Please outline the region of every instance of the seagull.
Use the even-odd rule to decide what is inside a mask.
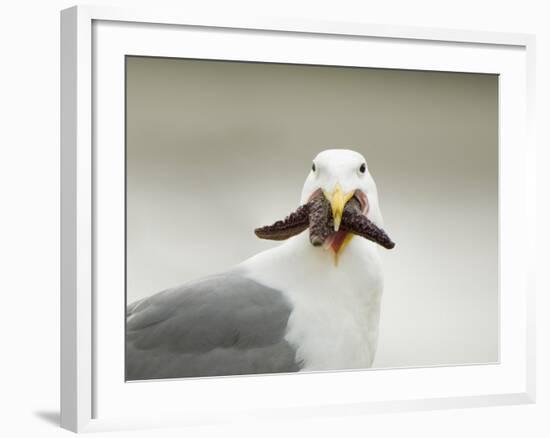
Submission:
[[[225,272],[188,282],[128,305],[126,324],[126,380],[135,380],[355,369],[372,367],[377,345],[381,298],[383,290],[383,274],[379,253],[379,242],[359,237],[346,220],[347,210],[353,199],[359,212],[355,219],[368,223],[385,235],[376,186],[363,155],[354,151],[343,149],[330,149],[319,153],[314,159],[301,192],[301,210],[272,226],[256,230],[257,235],[264,238],[275,229],[291,230],[271,238],[285,241],[248,259]],[[315,198],[329,205],[330,229],[322,241],[302,232],[307,226],[304,210]],[[388,239],[384,247],[391,248],[394,244]]]

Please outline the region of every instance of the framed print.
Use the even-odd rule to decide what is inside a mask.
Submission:
[[[534,44],[533,36],[354,24],[207,17],[79,6],[61,12],[62,94],[62,426],[75,432],[197,424],[253,418],[260,419],[534,402],[534,340],[535,150],[531,132]]]

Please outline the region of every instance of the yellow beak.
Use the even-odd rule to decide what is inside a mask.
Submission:
[[[331,193],[325,191],[323,192],[325,196],[329,201],[331,205],[332,213],[334,221],[334,230],[338,232],[341,222],[342,216],[344,209],[346,203],[353,197],[354,193],[353,191],[346,194],[344,194],[341,187],[339,183],[337,183],[334,189]]]

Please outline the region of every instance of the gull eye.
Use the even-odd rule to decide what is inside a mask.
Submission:
[[[366,164],[365,163],[361,164],[361,165],[359,169],[360,173],[363,173],[364,174],[366,170]]]
[[[312,167],[311,168],[314,173],[316,170],[316,168],[315,163],[312,163]]]

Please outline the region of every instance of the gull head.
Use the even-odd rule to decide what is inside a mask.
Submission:
[[[334,234],[326,242],[325,247],[332,249],[337,256],[351,239],[352,235],[340,230],[340,225],[344,208],[349,201],[354,198],[360,203],[362,212],[369,219],[379,227],[383,227],[383,221],[378,199],[376,184],[371,174],[365,157],[357,152],[345,149],[330,149],[321,152],[313,159],[310,170],[303,187],[301,199],[301,204],[306,203],[316,196],[322,193],[330,203],[334,224]]]

